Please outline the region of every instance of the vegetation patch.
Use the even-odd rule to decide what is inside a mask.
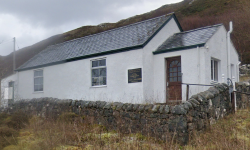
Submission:
[[[86,116],[83,121],[82,117],[71,114],[64,114],[60,116],[58,120],[47,119],[35,116],[29,118],[27,123],[27,117],[21,126],[20,124],[20,119],[16,120],[15,114],[11,115],[5,114],[0,114],[1,119],[0,130],[0,149],[7,150],[23,149],[32,150],[34,149],[39,150],[49,149],[58,150],[70,150],[83,149],[87,150],[98,149],[127,149],[146,149],[144,150],[156,149],[160,150],[169,149],[177,150],[182,149],[190,150],[211,149],[250,149],[250,113],[248,109],[244,110],[240,110],[235,114],[231,114],[220,120],[215,124],[209,127],[206,131],[192,133],[190,142],[185,146],[177,145],[173,140],[161,141],[154,138],[137,133],[133,134],[123,134],[118,131],[109,131],[103,126],[84,122],[87,118]],[[15,125],[11,124],[10,126],[6,125],[11,121],[14,122],[19,122]],[[19,129],[20,126],[24,128]]]

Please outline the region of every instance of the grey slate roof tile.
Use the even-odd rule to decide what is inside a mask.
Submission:
[[[167,39],[163,44],[159,46],[155,52],[159,52],[164,51],[164,52],[171,51],[174,49],[181,48],[183,48],[195,45],[203,44],[207,42],[214,34],[221,25],[222,27],[222,24],[217,24],[219,25],[209,26],[192,30],[183,32],[177,33]]]
[[[152,35],[167,21],[171,18],[172,15],[166,15],[147,20],[114,29],[76,39],[62,43],[50,46],[45,49],[25,63],[16,70],[21,70],[54,63],[65,61],[76,58],[90,55],[109,51],[122,49],[124,48],[138,46],[142,45],[149,40]]]

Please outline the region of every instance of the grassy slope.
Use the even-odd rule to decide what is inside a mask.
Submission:
[[[65,115],[57,121],[51,121],[36,117],[33,117],[27,125],[14,137],[9,139],[9,144],[3,137],[1,143],[5,143],[5,147],[4,150],[27,149],[58,149],[62,150],[85,149],[119,149],[123,150],[132,149],[130,150],[139,149],[146,149],[144,150],[155,149],[161,150],[170,149],[176,150],[185,149],[189,150],[214,149],[250,149],[250,115],[249,110],[239,110],[236,114],[232,114],[220,120],[205,131],[204,132],[194,133],[193,137],[189,144],[185,146],[181,146],[175,143],[170,138],[166,141],[160,141],[151,137],[147,137],[140,134],[126,134],[126,135],[112,131],[107,131],[104,126],[82,123],[77,116],[75,121],[72,121],[72,114]],[[71,120],[66,119],[69,116]]]
[[[141,15],[137,15],[127,19],[124,19],[116,23],[105,23],[101,25],[95,26],[84,26],[68,32],[58,35],[52,37],[44,40],[31,46],[22,49],[18,51],[16,55],[17,61],[17,68],[36,54],[48,46],[53,44],[62,42],[92,34],[108,30],[126,25],[158,16],[166,14],[171,12],[175,12],[184,30],[188,30],[196,28],[219,23],[223,23],[228,29],[228,22],[233,19],[234,23],[234,30],[232,35],[232,39],[239,53],[243,63],[250,63],[250,49],[249,51],[250,43],[250,37],[248,33],[250,33],[250,22],[249,18],[250,14],[250,0],[195,0],[192,4],[188,4],[193,0],[183,0],[185,1],[175,4],[169,5],[165,5],[157,9],[147,13]],[[0,60],[0,77],[8,75],[12,73],[12,53],[8,56],[4,57]]]

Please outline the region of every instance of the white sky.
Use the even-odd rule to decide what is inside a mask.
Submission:
[[[26,47],[54,35],[66,32],[85,25],[95,25],[107,22],[116,22],[123,19],[151,11],[158,8],[163,5],[179,2],[183,0],[90,0],[26,0],[0,0],[0,55],[4,56],[7,55],[13,51],[13,37],[16,37],[17,44],[16,49]]]

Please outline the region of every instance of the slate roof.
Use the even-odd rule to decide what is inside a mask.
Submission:
[[[163,44],[158,47],[156,51],[152,52],[155,54],[163,53],[173,51],[179,50],[196,47],[199,46],[204,46],[207,41],[211,38],[222,24],[216,24],[218,25],[209,26],[192,30],[187,31],[183,32],[177,33],[167,39]]]
[[[118,51],[125,50],[130,50],[133,48],[139,48],[144,46],[172,17],[176,17],[173,13],[171,14],[162,16],[143,21],[125,26],[117,28],[96,34],[91,35],[69,41],[62,43],[50,46],[45,49],[36,55],[17,69],[17,71],[30,69],[57,64],[64,62],[70,61],[79,58],[84,58],[92,56],[96,56],[102,54],[114,53]]]

